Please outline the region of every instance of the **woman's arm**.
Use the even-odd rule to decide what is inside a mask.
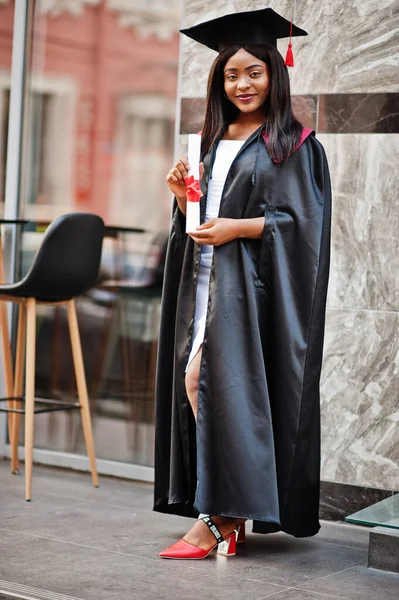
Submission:
[[[255,218],[241,219],[219,218],[213,219],[201,225],[195,233],[188,234],[199,244],[204,244],[218,246],[238,238],[242,238],[261,239],[264,227],[264,217],[257,217]]]
[[[186,204],[187,200],[186,196],[182,197],[175,196],[176,198],[177,204],[180,211],[185,217],[186,215]]]
[[[243,238],[257,239],[261,239],[264,227],[264,223],[265,221],[264,217],[255,217],[257,218],[237,219],[237,223],[238,237]]]

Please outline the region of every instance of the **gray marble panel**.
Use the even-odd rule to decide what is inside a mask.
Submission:
[[[316,128],[317,118],[318,96],[294,95],[292,98],[292,109],[295,116],[304,126],[315,130]]]
[[[333,307],[360,308],[386,310],[399,310],[399,210],[398,206],[399,172],[397,158],[399,151],[399,134],[321,135],[317,136],[327,152],[332,182],[333,200],[332,253],[328,304]]]
[[[373,93],[371,94],[328,94],[319,96],[318,125],[318,131],[325,133],[399,133],[399,93]]]
[[[184,134],[180,134],[177,139],[175,147],[175,156],[176,160],[182,156],[182,155],[187,156],[188,148],[188,136]]]
[[[181,98],[181,109],[180,134],[198,133],[202,129],[206,107],[206,102],[205,98]]]
[[[381,0],[377,5],[374,1],[354,0],[350,3],[345,0],[318,0],[271,0],[267,3],[261,0],[185,0],[183,23],[184,28],[231,12],[258,9],[270,6],[288,19],[293,19],[296,24],[308,31],[309,37],[295,39],[293,45],[295,66],[290,72],[293,94],[306,94],[354,92],[399,92],[399,79],[397,75],[399,60],[399,3],[395,0]],[[206,95],[206,82],[210,67],[216,53],[190,40],[183,39],[183,73],[181,93],[183,97],[198,97]],[[287,39],[278,44],[281,52],[285,57]]]
[[[309,36],[295,42],[297,61],[292,73],[292,92],[297,93],[390,92],[399,91],[398,67],[399,63],[399,3],[395,0],[383,0],[379,2],[368,0],[354,0],[350,2],[346,0],[321,0],[317,2],[310,0],[297,0],[296,5],[296,21],[309,32]]]
[[[398,441],[399,407],[398,391],[399,387],[399,316],[397,312],[361,310],[328,309],[327,316],[324,357],[321,390],[322,430],[322,461],[321,472],[323,480],[388,489],[397,489],[399,481],[399,445]]]

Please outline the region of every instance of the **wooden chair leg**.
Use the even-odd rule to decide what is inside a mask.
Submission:
[[[15,368],[14,385],[13,397],[21,397],[23,393],[24,358],[25,353],[26,331],[26,307],[24,303],[21,303],[19,308],[18,325]],[[19,443],[20,421],[20,413],[14,413],[11,441],[11,468],[13,473],[17,473],[19,469],[18,449]],[[21,409],[21,402],[17,400],[14,400],[14,408]]]
[[[5,389],[7,398],[11,398],[13,394],[13,375],[12,358],[7,315],[7,303],[3,301],[0,301],[0,324],[2,347],[3,363],[5,383]],[[5,282],[4,256],[3,258],[2,240],[0,236],[0,282]],[[12,426],[14,415],[14,413],[8,413],[8,423],[9,443],[12,444]],[[13,403],[11,399],[7,401],[7,408],[13,408]]]
[[[92,429],[89,402],[83,360],[78,324],[77,318],[75,301],[72,300],[67,303],[68,321],[72,350],[76,379],[79,400],[81,411],[82,425],[87,452],[90,463],[93,485],[98,488],[98,481]]]
[[[27,501],[31,501],[33,453],[34,417],[35,374],[35,357],[36,335],[36,300],[30,297],[27,301],[27,330],[26,353],[26,373],[25,396],[25,474],[26,496]]]
[[[11,349],[7,313],[7,303],[3,301],[0,301],[0,324],[1,334],[2,350],[4,374],[5,386],[5,390],[7,398],[7,408],[13,408],[14,404],[12,400],[14,383],[13,382],[13,370]],[[12,437],[14,414],[16,413],[8,413],[8,424],[9,442],[12,446]],[[13,470],[11,464],[11,472]]]

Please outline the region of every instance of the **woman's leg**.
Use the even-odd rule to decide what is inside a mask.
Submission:
[[[199,375],[202,353],[202,344],[197,353],[191,361],[187,369],[185,379],[186,392],[191,406],[192,408],[195,419],[197,418],[198,402],[198,393]]]
[[[187,369],[185,379],[186,391],[195,419],[197,418],[198,404],[198,394],[199,376],[202,353],[202,344],[197,353],[191,361]],[[192,544],[207,549],[215,543],[215,538],[206,525],[200,519],[193,526],[183,539]],[[238,520],[222,517],[212,515],[213,519],[223,535],[230,533],[236,526]]]

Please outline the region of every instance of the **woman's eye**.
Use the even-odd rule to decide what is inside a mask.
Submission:
[[[234,81],[236,78],[236,76],[234,75],[228,75],[227,78],[229,81]]]
[[[259,72],[252,72],[251,75],[252,76],[258,77],[258,76],[262,74]]]

